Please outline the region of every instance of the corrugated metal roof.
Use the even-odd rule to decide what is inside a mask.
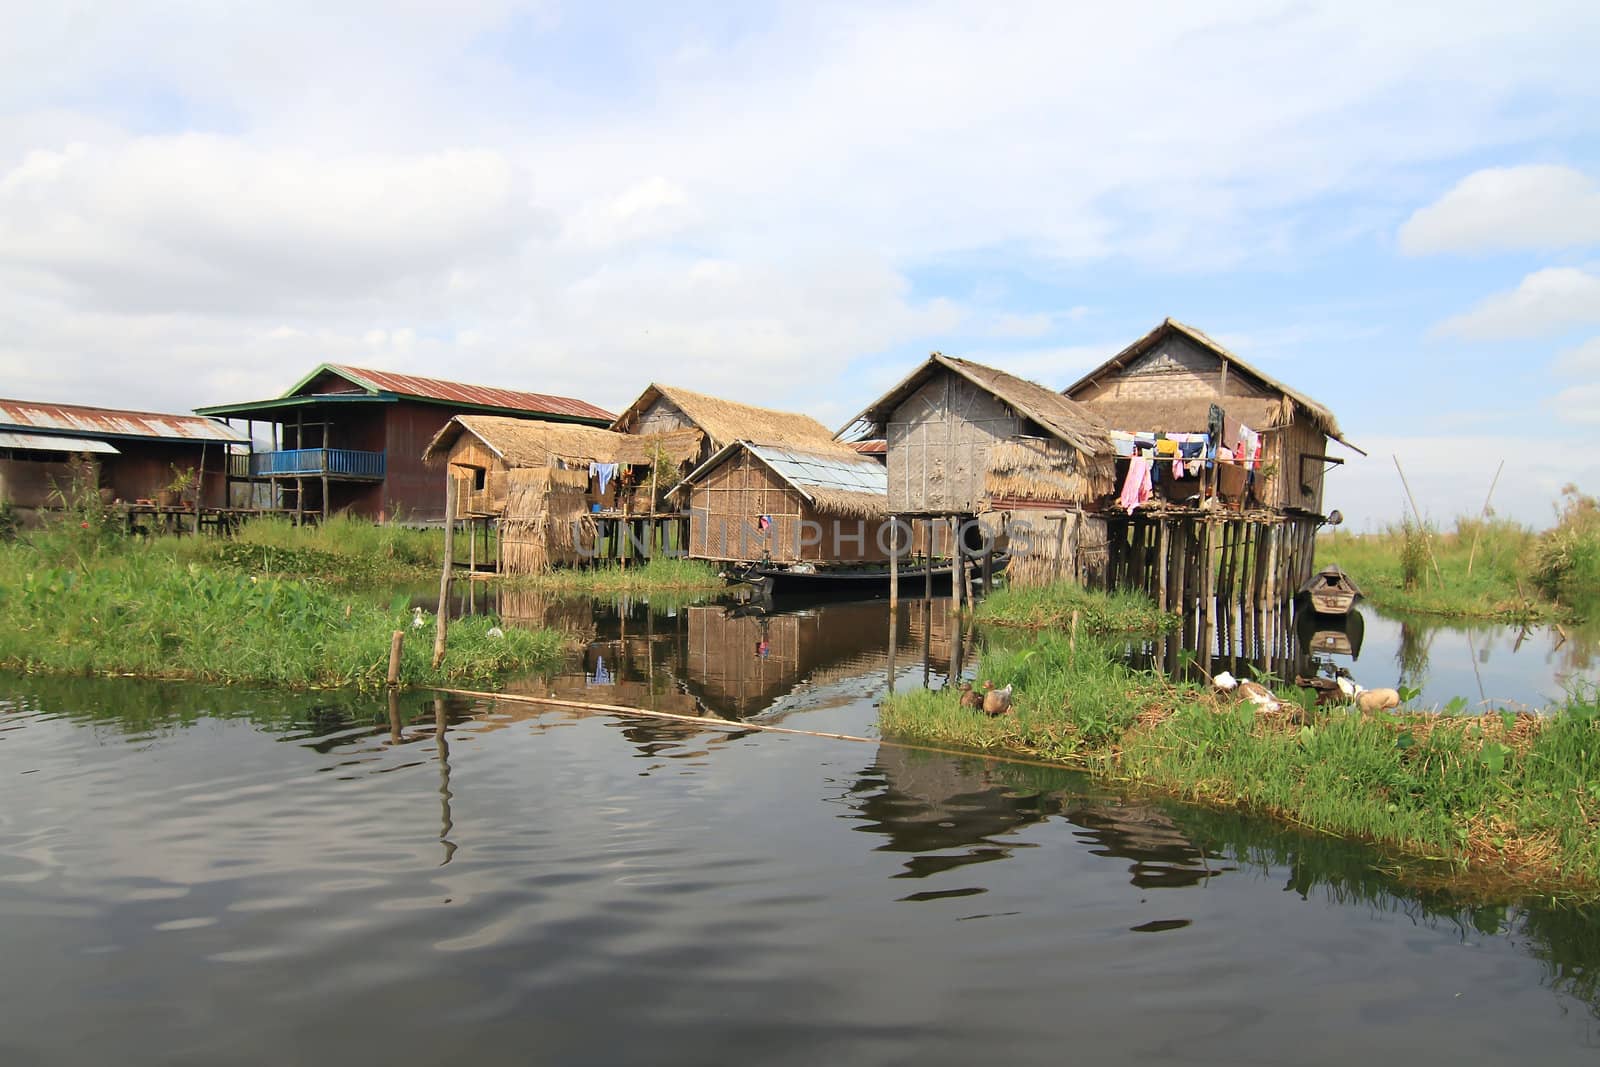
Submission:
[[[235,443],[249,443],[246,435],[216,420],[200,416],[156,413],[0,399],[0,427],[95,436],[137,437],[161,439]]]
[[[803,487],[839,490],[887,495],[887,469],[875,460],[818,455],[775,446],[747,443],[748,448],[787,481]]]
[[[850,445],[856,452],[867,455],[887,455],[887,442],[884,438],[851,442]]]
[[[55,436],[5,431],[0,431],[0,448],[70,453],[120,454],[119,450],[105,441],[64,436]]]
[[[373,390],[404,396],[546,414],[610,421],[615,415],[592,404],[573,398],[476,385],[344,365],[328,364],[329,369]]]

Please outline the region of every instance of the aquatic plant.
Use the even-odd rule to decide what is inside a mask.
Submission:
[[[713,565],[705,561],[667,556],[655,556],[642,565],[625,567],[601,565],[583,569],[559,568],[543,574],[511,577],[502,580],[509,586],[565,593],[600,595],[657,591],[706,592],[724,588],[726,584]]]
[[[1540,536],[1532,548],[1532,578],[1546,595],[1571,599],[1600,599],[1600,499],[1580,492],[1574,484],[1563,487],[1563,502],[1558,512],[1558,524]]]
[[[1107,593],[1085,589],[1070,581],[1041,586],[1004,587],[978,601],[974,615],[979,621],[999,626],[1034,629],[1070,627],[1075,613],[1081,633],[1155,634],[1175,628],[1178,621],[1176,614],[1160,612],[1152,601],[1142,593],[1128,592]]]

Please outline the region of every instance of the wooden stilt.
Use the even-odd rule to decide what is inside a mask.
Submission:
[[[949,520],[952,537],[951,554],[952,569],[951,573],[952,589],[952,601],[958,616],[961,609],[964,562],[960,540],[959,518],[951,516]]]
[[[924,598],[930,606],[933,595],[933,580],[932,575],[936,534],[936,527],[934,519],[926,519],[925,524],[926,542],[924,548]]]
[[[1169,601],[1168,579],[1169,555],[1169,521],[1163,518],[1159,523],[1159,533],[1157,555],[1157,564],[1158,570],[1156,579],[1158,608],[1163,612],[1167,610]]]
[[[454,477],[447,464],[445,475],[445,503],[443,560],[438,608],[436,619],[436,631],[433,664],[435,670],[439,667],[445,654],[450,580],[453,560],[456,507]]]
[[[889,605],[891,616],[891,628],[893,627],[892,616],[898,610],[899,594],[899,552],[898,537],[899,521],[897,516],[890,515],[889,521],[891,540],[889,567],[890,584]]]

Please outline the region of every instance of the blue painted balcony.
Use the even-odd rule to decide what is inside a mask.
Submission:
[[[342,449],[314,448],[254,453],[250,458],[250,472],[253,477],[298,476],[317,476],[326,475],[339,478],[381,480],[385,477],[385,453]]]

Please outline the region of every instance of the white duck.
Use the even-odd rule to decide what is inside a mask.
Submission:
[[[414,613],[411,625],[413,629],[420,629],[426,627],[426,623],[422,607],[414,607]]]
[[[1213,677],[1213,683],[1219,690],[1226,691],[1237,690],[1240,695],[1257,705],[1260,710],[1272,712],[1280,710],[1282,706],[1280,702],[1271,691],[1255,682],[1235,679],[1229,672],[1223,671]]]
[[[1366,689],[1344,675],[1337,677],[1336,683],[1340,691],[1349,701],[1353,702],[1365,713],[1394,709],[1401,703],[1397,689],[1390,688]]]

